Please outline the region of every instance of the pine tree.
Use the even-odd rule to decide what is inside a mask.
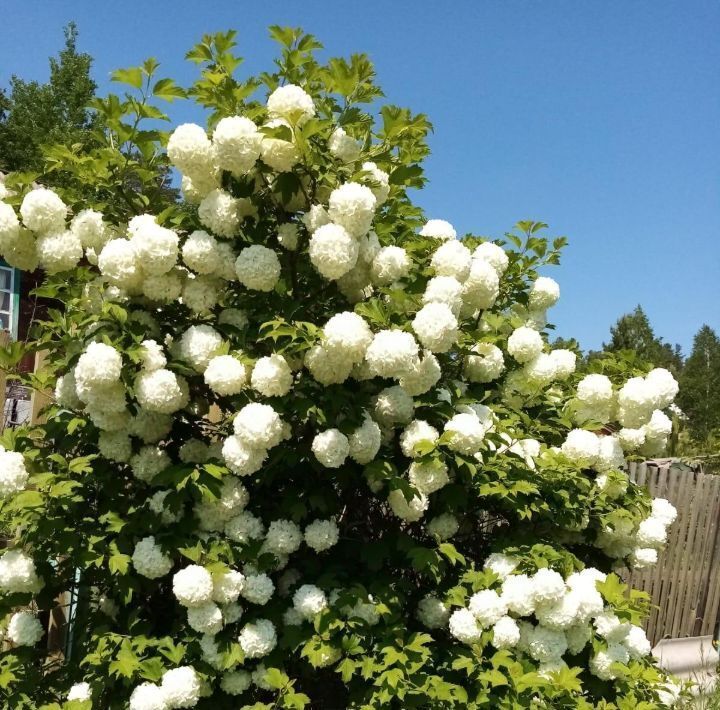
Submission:
[[[666,368],[677,375],[681,372],[683,361],[680,346],[663,342],[662,338],[656,336],[648,318],[642,307],[638,305],[633,312],[620,317],[614,326],[610,328],[611,338],[609,344],[603,344],[603,350],[613,352],[629,350],[634,351],[639,358],[649,362],[656,366]]]
[[[688,418],[688,426],[692,439],[697,442],[704,442],[716,430],[720,430],[720,340],[714,330],[704,324],[694,338],[692,351],[685,363],[680,381],[680,390],[678,400],[679,405]]]

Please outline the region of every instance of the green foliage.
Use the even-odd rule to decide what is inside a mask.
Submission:
[[[678,404],[687,419],[687,428],[693,441],[697,444],[709,446],[704,453],[718,452],[717,438],[720,434],[720,340],[710,327],[703,325],[694,338],[692,352],[685,362],[680,380],[680,392],[678,398]],[[715,447],[711,443],[711,436],[716,436]]]
[[[43,167],[44,148],[54,144],[73,146],[75,151],[84,151],[94,143],[98,120],[87,108],[95,93],[96,85],[90,75],[92,60],[88,54],[77,52],[78,31],[74,23],[70,23],[65,29],[65,45],[56,58],[50,58],[50,77],[48,83],[42,84],[36,81],[26,81],[15,75],[11,78],[9,92],[0,105],[0,171],[26,171],[40,173]],[[51,178],[46,184],[56,184]]]

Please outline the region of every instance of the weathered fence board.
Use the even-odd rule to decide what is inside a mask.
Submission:
[[[653,645],[662,639],[712,634],[720,612],[720,476],[705,473],[671,461],[659,461],[630,465],[630,477],[639,484],[648,486],[652,496],[666,498],[678,509],[678,518],[670,530],[667,546],[659,556],[658,564],[652,569],[630,573],[628,580],[633,586],[649,593],[655,606],[647,622],[648,635]]]

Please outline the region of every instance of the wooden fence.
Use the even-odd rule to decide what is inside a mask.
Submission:
[[[654,607],[647,624],[648,636],[653,644],[662,639],[712,634],[718,618],[720,601],[720,476],[705,473],[698,467],[692,468],[678,462],[668,460],[630,465],[630,477],[639,484],[648,486],[652,496],[666,498],[679,510],[677,519],[670,529],[667,547],[659,555],[658,565],[650,569],[630,574],[628,580],[633,586],[650,593]]]

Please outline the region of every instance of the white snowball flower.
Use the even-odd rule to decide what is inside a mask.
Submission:
[[[251,540],[261,539],[264,533],[264,528],[261,520],[247,511],[243,511],[227,522],[225,526],[225,532],[226,536],[235,542],[245,544]]]
[[[284,357],[278,353],[258,359],[252,371],[251,380],[251,387],[264,396],[269,397],[286,395],[292,387],[293,381],[292,371]]]
[[[378,425],[372,418],[365,414],[363,424],[352,433],[349,438],[349,456],[358,463],[364,465],[368,463],[374,459],[380,447],[382,439],[381,431]]]
[[[255,622],[246,624],[241,631],[239,637],[239,642],[246,658],[257,658],[265,656],[275,648],[277,642],[277,638],[275,628],[271,621],[264,619],[260,619]]]
[[[429,499],[422,493],[413,497],[410,501],[407,501],[403,492],[401,489],[394,489],[388,496],[388,502],[393,513],[399,518],[408,522],[416,522],[422,518],[429,505]]]
[[[230,355],[220,355],[212,358],[209,362],[204,374],[204,382],[217,394],[225,396],[237,394],[245,388],[247,381],[247,369],[244,364],[234,357]]]
[[[569,432],[561,447],[561,451],[567,458],[578,466],[587,467],[593,466],[597,461],[600,454],[600,438],[592,432],[580,429],[575,429]]]
[[[405,429],[400,437],[400,444],[403,454],[409,458],[414,458],[419,455],[415,452],[415,447],[421,442],[426,442],[435,443],[439,437],[438,431],[424,420],[413,420]]]
[[[655,498],[652,502],[652,517],[659,520],[667,526],[671,525],[677,517],[677,510],[668,500],[661,498]]]
[[[373,283],[380,286],[389,285],[406,277],[410,271],[412,263],[405,249],[397,246],[387,246],[381,248],[375,256],[372,262],[371,269],[371,276]]]
[[[464,371],[466,376],[470,381],[484,383],[490,382],[496,379],[501,375],[505,368],[504,360],[502,352],[498,347],[490,343],[478,343],[471,349],[471,353],[466,358]]]
[[[306,584],[298,588],[293,597],[293,606],[302,617],[307,620],[311,620],[328,606],[327,598],[323,590],[313,585]]]
[[[617,420],[625,427],[639,427],[647,423],[655,409],[655,391],[645,378],[633,377],[626,382],[618,393],[618,407]]]
[[[277,235],[278,241],[281,246],[289,251],[296,251],[298,244],[298,237],[299,237],[297,224],[290,222],[281,224],[277,227]]]
[[[577,357],[573,351],[565,349],[555,349],[549,354],[554,366],[555,374],[555,379],[566,380],[570,375],[574,373],[576,369]]]
[[[343,227],[351,237],[359,238],[369,231],[375,211],[377,201],[372,191],[366,186],[352,182],[348,182],[333,190],[329,199],[328,214],[332,222]]]
[[[657,564],[658,556],[658,551],[654,548],[640,548],[638,547],[633,550],[630,556],[630,567],[633,569],[645,569],[653,566]]]
[[[419,621],[428,628],[433,629],[438,629],[443,627],[447,624],[450,617],[450,613],[441,600],[432,594],[428,594],[419,601],[416,614]]]
[[[559,299],[560,295],[560,287],[554,279],[547,277],[538,277],[533,284],[529,293],[529,307],[534,310],[538,310],[543,311],[555,305]]]
[[[566,593],[566,587],[563,577],[555,571],[547,568],[541,568],[533,575],[532,580],[533,596],[536,604],[551,604],[560,601]]]
[[[439,490],[449,483],[449,477],[447,471],[447,466],[441,461],[430,461],[428,462],[413,462],[409,468],[408,477],[410,482],[421,494],[428,495]]]
[[[312,444],[312,451],[319,463],[328,468],[338,468],[343,465],[350,452],[350,447],[348,438],[337,429],[329,429],[316,435]]]
[[[130,438],[127,433],[123,431],[112,432],[102,431],[98,438],[98,448],[102,456],[111,461],[118,462],[128,462],[132,454],[132,444]],[[2,496],[3,485],[2,480],[2,474],[0,474],[0,496]]]
[[[435,252],[431,260],[431,265],[435,270],[436,274],[440,276],[450,276],[456,278],[459,282],[464,282],[469,276],[472,263],[472,255],[469,249],[456,239],[445,241]]]
[[[237,436],[229,436],[224,440],[221,451],[223,459],[231,470],[239,476],[247,476],[257,472],[262,466],[267,455],[266,449],[262,447],[258,448],[254,448],[243,439]]]
[[[226,572],[216,573],[213,577],[213,583],[212,598],[215,602],[225,605],[236,602],[240,595],[245,585],[245,576],[239,571],[230,569]]]
[[[362,360],[373,338],[373,334],[367,322],[360,316],[350,311],[339,313],[330,318],[322,329],[325,340],[325,347],[337,351],[354,363]]]
[[[660,409],[667,407],[673,402],[679,390],[679,386],[673,375],[667,369],[661,368],[655,368],[647,375],[645,379],[652,392],[655,408]]]
[[[462,285],[462,299],[467,313],[490,308],[494,305],[498,297],[500,288],[499,277],[493,266],[483,260],[473,259],[470,268],[469,274]]]
[[[365,358],[372,373],[382,377],[399,377],[410,371],[418,359],[419,348],[417,343],[411,334],[397,330],[382,330],[374,335],[373,339],[366,351]]]
[[[257,403],[251,403],[244,406],[234,418],[233,422],[235,434],[250,446],[257,449],[269,449],[279,444],[283,437],[283,423],[276,411],[269,405]]]
[[[177,264],[179,237],[175,232],[159,225],[151,215],[143,215],[133,218],[133,221],[138,220],[133,227],[129,226],[129,230],[132,234],[130,241],[142,265],[143,272],[147,275],[161,275],[166,273]]]
[[[171,559],[163,553],[161,548],[155,541],[154,536],[148,536],[139,541],[136,545],[132,557],[132,562],[137,572],[141,575],[151,579],[156,579],[165,575],[169,572],[173,564]]]
[[[600,374],[591,374],[585,376],[578,384],[577,395],[578,400],[591,407],[600,407],[608,405],[612,401],[613,395],[613,390],[611,381],[607,376]]]
[[[463,284],[453,277],[447,276],[436,276],[428,281],[423,297],[423,303],[443,303],[447,305],[455,315],[459,314],[463,304]]]
[[[389,177],[388,173],[382,170],[373,162],[367,161],[362,164],[363,171],[370,174],[370,178],[374,183],[369,186],[376,199],[377,206],[382,205],[387,199],[389,195],[390,189]]]
[[[194,173],[192,179],[187,175],[181,175],[181,193],[186,203],[197,206],[206,195],[214,189],[218,188],[220,176],[210,165],[206,166],[207,172],[199,173]]]
[[[7,637],[15,646],[35,646],[40,640],[44,634],[44,630],[42,625],[35,615],[27,611],[21,611],[13,614],[8,624],[7,631]]]
[[[211,359],[218,354],[223,344],[222,336],[210,325],[191,325],[182,335],[179,346],[181,357],[189,362],[198,372],[203,372],[207,367]]]
[[[398,380],[400,385],[409,396],[417,396],[426,393],[436,385],[442,374],[441,368],[435,355],[426,350],[423,353],[423,357],[415,362],[410,370],[402,375]]]
[[[330,280],[336,280],[348,273],[356,264],[358,257],[358,244],[351,236],[344,227],[338,224],[330,223],[318,228],[311,236],[308,249],[311,262],[322,276]]]
[[[304,359],[304,364],[317,382],[326,386],[343,382],[348,378],[352,370],[352,361],[347,358],[342,351],[330,349],[317,344],[308,350]]]
[[[523,363],[529,362],[542,352],[543,346],[542,336],[534,329],[523,326],[515,329],[508,339],[507,345],[509,354],[515,358],[518,362]]]
[[[532,631],[528,640],[528,652],[533,659],[540,662],[557,662],[567,650],[567,640],[563,631],[551,629],[538,625]]]
[[[39,187],[27,193],[23,199],[20,208],[20,212],[24,225],[32,231],[41,234],[63,230],[67,213],[67,207],[55,192],[47,188]]]
[[[449,628],[451,635],[464,643],[471,644],[480,640],[482,634],[482,630],[479,626],[473,614],[467,609],[458,609],[449,617]]]
[[[342,127],[337,127],[330,136],[328,143],[328,148],[331,154],[336,157],[341,161],[345,163],[353,162],[359,158],[361,150],[361,144],[351,136],[347,134]]]
[[[627,649],[631,658],[638,659],[650,655],[652,648],[644,630],[640,627],[636,625],[631,625],[623,642]]]
[[[646,438],[653,440],[663,439],[669,436],[672,431],[672,422],[666,414],[660,410],[654,410],[649,422],[644,425],[644,429]]]
[[[435,536],[442,541],[450,539],[459,531],[459,522],[455,516],[450,513],[443,513],[430,520],[426,528],[430,534]]]
[[[636,536],[637,545],[642,548],[661,548],[667,542],[667,528],[663,520],[651,517],[644,520],[639,524]]]
[[[303,537],[301,530],[296,524],[288,520],[275,520],[269,525],[263,547],[263,549],[271,552],[277,556],[284,555],[289,555],[296,551],[300,547]]]
[[[184,275],[176,270],[174,270],[168,273],[159,275],[149,276],[144,279],[142,283],[142,292],[144,296],[150,300],[165,303],[170,303],[178,300],[182,294]]]
[[[21,453],[12,451],[7,451],[0,445],[0,499],[8,497],[22,491],[25,487],[29,478],[29,474],[25,466],[24,456]]]
[[[427,221],[420,231],[420,235],[437,239],[446,240],[456,239],[457,235],[456,231],[450,223],[441,219],[432,219]]]
[[[19,593],[38,592],[44,584],[38,577],[33,559],[18,549],[10,549],[0,557],[0,590],[10,594]]]
[[[50,274],[55,274],[75,268],[82,257],[82,245],[79,238],[71,231],[46,232],[36,239],[36,252],[40,267]]]
[[[187,620],[188,624],[191,628],[199,633],[215,635],[223,628],[223,619],[221,610],[214,602],[208,602],[198,606],[187,609]]]
[[[493,634],[493,644],[496,648],[501,649],[511,648],[517,645],[520,639],[520,629],[516,621],[509,616],[503,616],[492,626]]]
[[[211,191],[203,198],[198,207],[198,216],[203,226],[220,236],[230,238],[236,236],[241,220],[241,202],[222,189],[216,188]]]
[[[603,436],[599,438],[599,453],[594,465],[595,469],[600,472],[605,472],[621,468],[625,463],[622,446],[617,438],[613,436]]]
[[[82,702],[92,700],[92,692],[89,683],[85,682],[81,682],[73,685],[70,689],[66,697],[67,701],[78,701]]]
[[[259,245],[252,245],[241,250],[235,263],[235,268],[238,278],[242,285],[249,289],[264,292],[272,291],[279,280],[281,269],[280,262],[276,253],[269,248]]]
[[[291,83],[279,87],[272,92],[268,98],[267,103],[268,114],[272,117],[284,119],[291,123],[300,125],[315,115],[315,108],[312,97],[300,87]]]
[[[480,261],[484,261],[492,266],[500,277],[504,274],[509,264],[509,259],[506,252],[499,246],[491,242],[484,242],[477,247],[473,253],[473,258]]]
[[[212,575],[203,567],[198,565],[189,565],[175,574],[173,577],[173,593],[180,604],[187,607],[197,607],[212,601],[213,585]]]
[[[510,574],[504,578],[501,590],[501,596],[509,611],[520,616],[529,616],[535,612],[535,600],[532,581],[526,574]]]
[[[450,440],[448,443],[448,447],[453,450],[466,455],[474,454],[478,452],[485,437],[486,429],[476,415],[465,413],[461,413],[453,416],[444,426],[444,431],[450,435]]]
[[[436,353],[441,353],[449,351],[458,339],[458,321],[450,308],[445,303],[428,303],[419,310],[412,321],[412,326],[421,344],[430,351]]]
[[[409,423],[412,417],[414,409],[414,403],[412,398],[400,385],[383,389],[376,397],[373,413],[376,420],[381,424],[388,427],[396,425]]]
[[[223,118],[219,121],[213,133],[213,143],[218,166],[237,175],[246,173],[252,169],[260,155],[262,136],[254,122],[245,116],[231,116]]]
[[[200,699],[202,686],[200,678],[192,666],[183,666],[166,671],[162,676],[161,687],[164,698],[169,708],[190,708],[195,706]]]
[[[241,695],[251,686],[251,674],[244,670],[226,671],[222,676],[220,683],[220,687],[226,694],[236,696]]]
[[[313,205],[302,218],[303,223],[310,234],[314,233],[318,228],[327,224],[331,221],[325,208],[321,205]]]
[[[469,601],[469,610],[475,617],[478,623],[483,629],[493,625],[507,614],[508,609],[502,597],[494,590],[486,589],[473,594]]]
[[[202,230],[196,230],[188,236],[182,248],[182,257],[184,262],[187,267],[200,274],[210,274],[216,271],[220,264],[220,259],[217,242],[213,236]]]
[[[594,656],[590,658],[589,665],[590,672],[597,677],[603,680],[613,680],[617,678],[619,674],[612,666],[616,663],[627,664],[629,660],[629,655],[627,649],[620,644],[614,643],[608,645],[607,650],[597,652]]]
[[[122,366],[122,356],[114,347],[100,342],[91,342],[78,360],[74,373],[76,382],[82,387],[93,388],[111,385],[121,378]]]
[[[634,429],[624,427],[617,434],[618,439],[624,451],[634,451],[641,447],[645,442],[646,437],[644,428]]]
[[[568,645],[568,651],[574,655],[580,653],[590,641],[593,635],[591,627],[587,624],[573,626],[565,630],[565,633]]]
[[[135,380],[135,396],[140,406],[148,412],[171,414],[186,406],[188,399],[187,384],[184,379],[167,369],[162,368],[154,371],[142,371]]]
[[[0,251],[4,252],[14,244],[20,235],[20,223],[12,206],[4,202],[0,201]]]
[[[300,161],[300,154],[296,146],[290,141],[268,136],[264,136],[261,146],[261,156],[264,163],[277,173],[281,173],[290,172],[295,165]],[[265,125],[270,129],[282,124],[272,121]]]
[[[167,361],[162,346],[154,340],[144,340],[141,344],[141,348],[140,352],[141,358],[141,363],[144,370],[151,371],[163,368],[167,363]]]
[[[248,323],[248,317],[246,312],[240,309],[230,308],[226,308],[221,311],[218,320],[218,324],[230,325],[241,331],[247,327]]]
[[[307,545],[319,553],[331,548],[339,541],[339,529],[334,520],[315,520],[306,527],[304,533],[304,539]]]
[[[168,705],[163,691],[161,687],[149,682],[145,682],[136,687],[132,692],[129,701],[129,710],[168,710]]]
[[[204,129],[196,124],[186,123],[178,126],[170,136],[167,148],[168,158],[182,173],[204,172],[214,159],[212,145]]]

